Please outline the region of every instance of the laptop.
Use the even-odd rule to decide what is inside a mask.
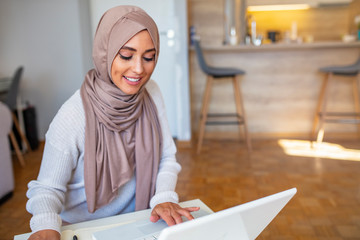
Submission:
[[[92,233],[93,240],[113,240],[121,238],[123,240],[151,240],[155,239],[162,240],[197,240],[201,239],[212,240],[232,240],[236,239],[251,240],[255,239],[275,217],[281,210],[297,192],[296,187],[288,190],[281,192],[243,204],[214,213],[209,213],[201,210],[193,213],[195,219],[174,226],[168,227],[166,223],[162,220],[155,223],[150,222],[150,220],[143,220],[101,231]]]

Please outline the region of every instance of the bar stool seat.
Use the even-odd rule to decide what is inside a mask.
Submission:
[[[242,75],[246,73],[242,70],[234,68],[220,68],[212,67],[208,66],[207,73],[209,75],[210,75],[215,78],[220,78],[233,77],[237,75]]]
[[[316,138],[315,137],[315,132],[317,136],[316,139],[317,143],[322,143],[324,136],[324,123],[356,124],[360,124],[360,114],[359,87],[360,57],[354,64],[343,66],[331,66],[320,68],[319,71],[325,73],[325,77],[322,84],[319,97],[317,106],[311,135],[312,139]],[[349,77],[349,80],[353,81],[353,93],[355,108],[354,112],[333,112],[327,111],[326,107],[328,98],[328,88],[330,80],[336,80],[335,76],[342,76]]]
[[[202,146],[205,130],[205,125],[226,125],[233,124],[244,127],[244,133],[247,146],[248,150],[251,151],[251,143],[247,128],[247,124],[240,86],[238,81],[237,76],[245,74],[243,70],[235,68],[214,67],[207,64],[204,58],[200,44],[199,40],[195,40],[194,43],[195,49],[200,67],[207,76],[205,91],[204,93],[200,118],[199,129],[197,152],[200,153]],[[214,79],[217,81],[230,78],[232,80],[236,109],[236,113],[208,113],[211,91]],[[220,119],[234,119],[236,120],[219,120]]]

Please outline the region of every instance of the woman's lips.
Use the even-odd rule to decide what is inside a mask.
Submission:
[[[130,77],[124,76],[125,80],[130,84],[134,85],[139,83],[141,79],[140,77],[136,78],[134,77]]]

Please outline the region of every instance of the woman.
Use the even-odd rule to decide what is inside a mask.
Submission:
[[[155,22],[142,10],[133,6],[120,6],[108,10],[101,18],[94,38],[93,57],[95,68],[89,71],[82,86],[61,108],[52,122],[46,136],[46,143],[38,179],[29,183],[27,210],[33,214],[30,224],[33,233],[29,239],[60,239],[60,229],[62,222],[72,223],[140,210],[152,207],[150,220],[155,222],[161,218],[169,225],[180,224],[182,215],[192,220],[191,212],[199,208],[182,208],[177,204],[178,196],[174,191],[180,166],[176,161],[175,156],[176,149],[169,130],[163,100],[158,87],[154,81],[149,80],[156,64],[159,53],[159,35]]]

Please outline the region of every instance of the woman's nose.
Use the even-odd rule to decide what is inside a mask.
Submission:
[[[133,67],[133,71],[138,74],[141,74],[144,70],[144,68],[143,63],[141,58],[137,59],[135,59],[134,62]]]

